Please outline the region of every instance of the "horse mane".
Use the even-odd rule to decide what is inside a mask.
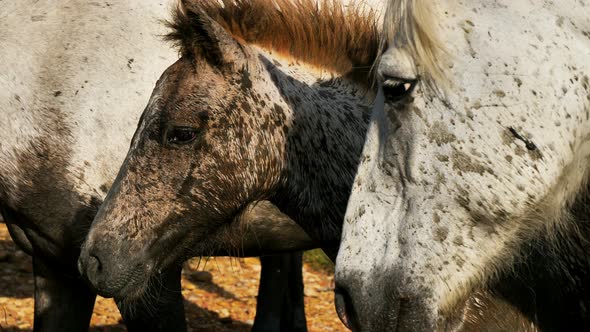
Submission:
[[[314,66],[331,70],[344,74],[358,70],[369,72],[379,52],[380,37],[377,25],[377,14],[358,2],[352,1],[345,9],[340,0],[191,0],[238,41],[253,44]],[[183,49],[183,45],[194,45],[194,41],[185,39],[195,35],[182,32],[199,29],[198,23],[187,19],[184,1],[180,1],[173,13],[173,20],[167,24],[173,30],[167,37]]]
[[[436,19],[436,13],[433,9],[435,2],[428,0],[389,0],[384,18],[383,39],[381,42],[383,49],[392,44],[396,47],[403,48],[408,51],[418,67],[420,74],[425,76],[431,80],[431,83],[437,82],[445,85],[447,80],[443,73],[442,64],[447,53],[437,34]]]

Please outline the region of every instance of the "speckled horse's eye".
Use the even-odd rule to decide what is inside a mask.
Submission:
[[[196,128],[188,127],[172,127],[167,133],[166,138],[166,142],[169,144],[179,145],[191,143],[196,139],[198,131]]]

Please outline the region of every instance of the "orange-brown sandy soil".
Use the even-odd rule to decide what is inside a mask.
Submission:
[[[259,260],[255,258],[238,259],[222,258],[211,258],[205,263],[205,259],[194,259],[186,263],[183,271],[182,290],[185,300],[185,307],[189,331],[225,332],[234,331],[249,331],[255,315],[256,301],[260,270]],[[0,331],[31,331],[33,320],[33,284],[31,258],[17,249],[10,239],[4,224],[0,224]],[[306,315],[309,330],[317,332],[347,331],[336,315],[333,302],[333,277],[330,272],[306,264],[304,270]],[[124,325],[120,323],[120,315],[112,300],[98,297],[91,323],[91,331],[125,331]]]

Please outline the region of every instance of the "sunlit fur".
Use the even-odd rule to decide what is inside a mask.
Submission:
[[[194,29],[199,23],[187,16],[187,7],[193,8],[197,6],[218,23],[236,39],[247,44],[256,45],[296,60],[341,74],[349,73],[353,68],[369,68],[374,62],[378,49],[378,30],[376,24],[377,14],[360,1],[349,1],[346,7],[339,0],[226,0],[222,1],[214,0],[192,1],[180,1],[169,24],[173,30],[166,38],[176,42],[181,48],[181,53],[185,54],[194,47],[195,39]]]

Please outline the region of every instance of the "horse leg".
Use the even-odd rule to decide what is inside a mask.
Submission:
[[[68,277],[59,272],[64,269],[46,262],[41,258],[34,255],[33,262],[35,289],[34,324],[34,331],[84,331],[88,329],[93,309],[96,296],[75,273],[76,277]]]
[[[133,302],[121,301],[116,301],[128,330],[131,332],[136,331],[140,332],[145,331],[186,331],[187,329],[185,318],[183,299],[181,291],[181,267],[175,267],[163,272],[160,279],[151,283],[146,293],[146,297],[137,300]]]
[[[77,277],[69,277],[63,272],[65,268],[57,264],[42,259],[39,255],[35,255],[35,243],[30,240],[20,225],[26,224],[26,220],[13,210],[0,204],[0,210],[12,239],[19,248],[33,257],[34,280],[35,284],[34,331],[82,331],[88,329],[95,299],[95,295],[78,276],[77,271],[72,271],[72,275]]]
[[[285,290],[285,277],[281,275],[282,261],[282,256],[260,256],[261,268],[259,290],[257,298],[256,314],[253,326],[251,332],[273,332],[280,331],[281,307]]]
[[[272,332],[285,331],[300,332],[307,331],[305,317],[303,299],[302,260],[302,252],[287,254],[272,256],[264,256],[260,258],[261,262],[261,274],[259,290],[257,301],[257,309],[252,332]]]
[[[285,259],[289,260],[286,267],[288,280],[286,296],[283,296],[283,312],[281,318],[281,331],[300,332],[306,332],[307,330],[306,319],[305,314],[303,277],[302,272],[303,266],[302,262],[303,252],[296,252],[288,255]]]

